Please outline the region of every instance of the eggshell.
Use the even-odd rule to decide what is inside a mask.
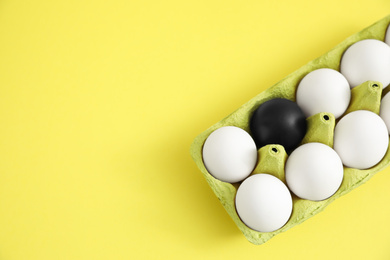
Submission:
[[[341,185],[343,178],[343,165],[341,160],[337,153],[330,147],[324,144],[315,142],[302,145],[293,151],[287,160],[285,170],[287,185],[292,192],[299,197],[305,199],[316,201],[327,199],[335,193]]]
[[[369,80],[382,82],[384,88],[390,84],[390,46],[381,41],[373,39],[367,39],[355,43],[346,50],[342,57],[340,67],[340,71],[347,79],[351,87],[354,87],[363,83]]]
[[[384,121],[376,114],[370,111],[363,110],[359,110],[350,113],[343,117],[337,124],[335,128],[334,139],[334,149],[339,155],[344,165],[351,168],[364,169],[370,168],[380,162],[387,150],[389,142],[388,130]]]
[[[254,140],[258,148],[270,144],[281,144],[288,153],[297,147],[305,136],[307,129],[307,124],[305,116],[301,108],[297,104],[297,103],[287,99],[279,98],[274,98],[263,103],[253,112],[250,123],[250,129]]]
[[[346,110],[350,102],[351,97],[351,93],[349,84],[345,77],[339,72],[335,70],[326,68],[322,68],[313,71],[307,74],[300,82],[297,89],[296,97],[297,103],[306,115],[308,117],[321,112],[330,112],[337,118],[341,116]]]
[[[386,32],[385,42],[389,45],[390,45],[390,25],[389,25]]]
[[[238,188],[235,201],[237,212],[243,222],[250,228],[260,232],[269,232],[274,231],[282,227],[289,219],[292,212],[292,198],[288,189],[284,183],[274,176],[267,174],[256,174],[246,179]]]
[[[382,99],[380,109],[380,117],[382,118],[386,125],[389,133],[390,131],[390,93],[389,91]]]
[[[257,161],[257,151],[256,146],[251,136],[244,130],[240,128],[232,126],[226,126],[218,129],[211,133],[208,138],[207,138],[203,147],[203,161],[209,173],[219,180],[226,182],[233,183],[241,181],[247,177],[253,170]]]

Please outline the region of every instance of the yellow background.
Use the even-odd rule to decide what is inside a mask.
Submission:
[[[254,246],[247,241],[224,210],[189,156],[189,147],[194,137],[253,97],[311,60],[321,55],[352,34],[368,26],[390,13],[390,2],[386,0],[360,2],[355,0],[235,1],[212,0],[202,1],[21,1],[1,0],[0,5],[0,260],[92,259],[390,259],[390,169],[379,173],[367,183],[331,204],[325,211],[294,228],[277,236],[261,246]]]

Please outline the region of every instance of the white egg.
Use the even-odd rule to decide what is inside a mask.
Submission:
[[[384,89],[390,82],[390,46],[381,41],[373,39],[367,39],[355,43],[346,50],[342,57],[340,67],[340,71],[347,79],[351,87],[355,87],[367,81],[378,81],[382,83]]]
[[[337,153],[330,147],[324,144],[315,142],[302,145],[293,151],[287,160],[285,170],[287,186],[296,195],[301,198],[309,200],[318,201],[326,199],[333,195],[339,188],[343,179],[343,165],[341,160]]]
[[[339,155],[344,165],[348,167],[360,169],[366,169],[378,164],[384,156],[387,150],[389,142],[389,138],[387,128],[385,122],[376,114],[370,111],[363,110],[359,110],[350,113],[343,117],[336,125],[334,135],[334,149]]]
[[[243,222],[251,229],[261,232],[272,232],[282,227],[289,220],[293,206],[291,194],[285,184],[277,178],[268,174],[257,174],[249,177],[239,186],[235,199],[237,212]]]
[[[255,143],[250,135],[244,130],[240,128],[232,126],[226,126],[218,129],[211,133],[204,143],[203,150],[203,161],[209,173],[219,180],[226,182],[233,183],[241,181],[247,177],[253,170],[257,161],[257,149]]]
[[[385,41],[389,46],[390,44],[390,25],[389,25],[386,32]]]
[[[390,93],[389,91],[382,99],[380,109],[380,117],[382,118],[386,125],[389,133],[390,131]]]
[[[351,97],[351,93],[349,84],[345,77],[339,72],[335,70],[327,68],[321,68],[313,71],[307,74],[300,82],[297,89],[296,97],[297,103],[304,113],[308,117],[321,112],[330,112],[337,118],[341,116],[346,110],[350,102]]]

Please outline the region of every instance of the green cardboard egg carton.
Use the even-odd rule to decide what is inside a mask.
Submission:
[[[245,236],[252,243],[258,245],[264,243],[276,235],[289,229],[303,222],[321,211],[333,201],[369,180],[373,175],[386,167],[390,164],[390,150],[388,149],[382,160],[375,166],[365,170],[344,167],[344,179],[338,191],[328,199],[321,201],[311,201],[298,198],[292,192],[293,202],[293,212],[288,222],[280,229],[272,232],[264,233],[252,230],[242,222],[235,209],[235,196],[240,183],[229,184],[214,178],[206,169],[202,159],[202,150],[204,142],[213,131],[224,126],[235,126],[241,128],[250,133],[249,124],[252,113],[261,104],[266,101],[277,98],[283,98],[295,101],[296,88],[303,77],[311,71],[322,68],[331,68],[339,71],[340,61],[345,50],[354,43],[366,39],[375,39],[384,41],[387,28],[390,22],[390,16],[387,16],[369,27],[353,35],[322,56],[310,62],[271,87],[254,97],[235,111],[196,137],[191,146],[190,152],[195,162],[210,186],[228,213]],[[381,98],[390,88],[382,89],[382,85],[378,82],[368,81],[352,89],[350,105],[344,115],[350,112],[363,109],[379,114]],[[285,182],[284,171],[285,162],[288,156],[283,147],[279,145],[268,145],[258,149],[258,162],[252,174],[261,173],[270,173]],[[307,118],[307,132],[302,143],[313,142],[320,142],[333,147],[333,134],[336,121],[331,113],[324,112]]]

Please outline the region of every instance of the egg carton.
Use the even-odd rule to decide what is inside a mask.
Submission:
[[[202,148],[207,138],[214,130],[226,126],[236,126],[250,133],[249,125],[252,114],[261,104],[271,99],[282,98],[295,101],[296,90],[301,79],[311,71],[322,68],[329,68],[339,71],[341,57],[348,47],[357,42],[366,39],[375,39],[384,41],[387,28],[390,22],[390,16],[387,16],[369,27],[351,36],[322,56],[310,62],[250,100],[235,111],[209,128],[194,139],[190,149],[192,157],[213,191],[227,212],[250,243],[261,245],[276,235],[289,229],[301,223],[320,212],[336,199],[352,190],[369,180],[372,176],[386,167],[390,164],[390,150],[388,149],[382,160],[377,164],[369,169],[361,170],[344,166],[344,179],[338,191],[330,198],[320,201],[312,201],[299,198],[293,194],[293,210],[290,218],[284,226],[276,231],[264,233],[250,229],[242,222],[236,211],[235,202],[235,196],[240,183],[233,184],[221,181],[213,177],[207,170],[202,159]],[[350,104],[345,114],[357,110],[369,110],[379,115],[381,98],[389,91],[390,87],[382,89],[381,82],[368,81],[352,89]],[[258,161],[252,175],[258,173],[268,173],[285,182],[284,168],[288,156],[282,145],[266,145],[258,150]],[[333,137],[335,125],[338,120],[330,113],[323,112],[307,118],[307,132],[301,144],[312,142],[320,142],[333,148]]]

